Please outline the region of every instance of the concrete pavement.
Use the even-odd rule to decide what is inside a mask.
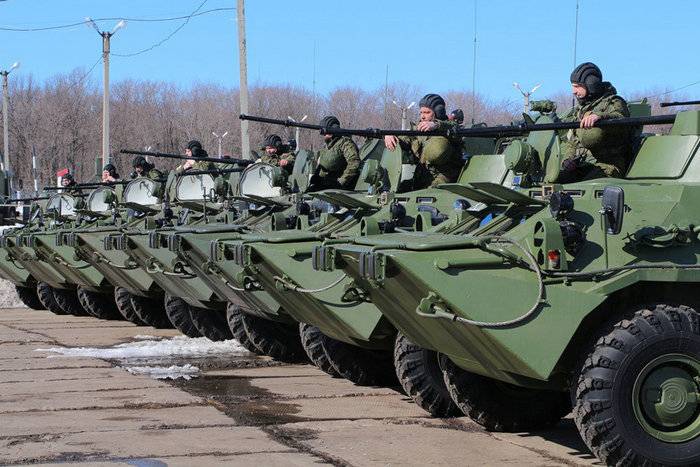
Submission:
[[[547,432],[512,434],[487,433],[466,417],[455,419],[432,419],[394,389],[358,387],[342,379],[334,379],[309,365],[281,365],[261,357],[204,358],[186,361],[205,370],[196,379],[167,381],[129,373],[114,363],[94,358],[53,356],[35,349],[59,346],[107,346],[130,341],[143,334],[165,337],[178,336],[178,332],[139,327],[124,322],[104,321],[86,317],[57,316],[45,311],[14,309],[0,311],[0,464],[45,463],[67,463],[161,465],[323,465],[492,465],[501,464],[543,466],[566,465],[591,465],[596,461],[583,445],[570,418]]]

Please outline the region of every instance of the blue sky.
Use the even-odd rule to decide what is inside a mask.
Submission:
[[[387,64],[390,81],[402,81],[430,91],[442,92],[454,89],[471,90],[474,0],[455,1],[363,0],[347,2],[250,0],[246,2],[247,35],[249,50],[249,81],[273,84],[295,84],[311,88],[314,77],[314,47],[316,89],[323,93],[339,86],[352,85],[372,90],[384,85]],[[622,93],[654,88],[675,89],[700,80],[700,65],[695,44],[700,2],[675,0],[661,2],[580,0],[577,62],[595,61]],[[527,2],[511,0],[477,0],[477,92],[493,99],[516,98],[513,80],[527,86],[544,83],[538,94],[543,96],[568,89],[568,78],[573,66],[573,43],[576,0],[548,0]],[[238,86],[238,67],[235,10],[195,17],[171,39],[147,53],[131,58],[112,57],[111,80],[133,78],[172,81],[185,88],[197,82],[213,82],[228,86]],[[41,27],[82,21],[86,16],[101,17],[159,18],[190,14],[203,0],[0,0],[0,27]],[[17,59],[23,63],[17,74],[31,74],[39,80],[80,67],[89,68],[100,58],[101,40],[93,29],[81,25],[67,29],[44,32],[0,32],[0,66],[4,69]],[[130,53],[159,42],[183,21],[154,23],[131,22],[112,39],[113,53]],[[236,0],[208,0],[201,10],[236,6]],[[700,97],[700,84],[681,91],[688,96]],[[99,64],[89,78],[101,83],[102,71]],[[102,29],[110,29],[117,21],[101,22]]]

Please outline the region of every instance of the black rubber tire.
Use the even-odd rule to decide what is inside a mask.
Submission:
[[[128,321],[139,326],[145,326],[148,325],[140,319],[134,310],[131,300],[132,294],[126,289],[122,287],[115,287],[114,292],[114,299],[118,310],[122,317]]]
[[[108,294],[91,291],[82,287],[78,287],[77,292],[78,298],[82,306],[86,310],[92,315],[100,319],[111,320],[123,320],[124,318],[118,310],[112,294]]]
[[[406,394],[410,396],[416,404],[433,416],[443,418],[463,415],[461,411],[453,401],[446,386],[440,362],[440,357],[437,352],[423,348],[415,344],[404,335],[399,334],[395,342],[394,355],[394,364],[397,377]]]
[[[134,310],[139,319],[148,325],[158,329],[172,329],[173,327],[166,313],[164,303],[164,299],[161,295],[154,298],[135,295],[131,294],[131,303]]]
[[[187,337],[193,338],[202,337],[202,335],[197,328],[192,320],[190,313],[189,306],[183,299],[166,294],[164,300],[165,310],[169,320],[174,327]]]
[[[38,295],[36,287],[27,287],[15,285],[15,287],[18,297],[23,304],[29,308],[35,310],[44,310],[45,308],[41,302]]]
[[[672,306],[660,304],[646,307],[636,312],[631,319],[618,322],[611,331],[603,334],[592,348],[579,373],[574,420],[584,441],[594,454],[607,465],[700,465],[700,436],[685,442],[671,443],[662,441],[648,434],[637,420],[632,407],[632,390],[636,379],[646,365],[659,356],[671,354],[686,354],[697,359],[700,354],[700,313],[686,306]]]
[[[205,308],[189,305],[189,310],[191,319],[194,325],[202,335],[212,341],[217,342],[233,339],[232,333],[228,325],[227,317],[225,311]]]
[[[92,316],[81,304],[78,298],[77,291],[76,289],[67,289],[53,288],[53,294],[56,300],[56,303],[67,313],[76,316]]]
[[[282,362],[295,363],[308,362],[306,354],[301,344],[297,325],[288,325],[264,319],[243,312],[241,319],[248,338],[253,345],[259,349],[263,354]]]
[[[360,386],[394,386],[398,384],[393,363],[392,352],[366,349],[353,345],[323,335],[322,346],[327,359],[340,376]]]
[[[311,362],[324,372],[333,377],[340,377],[340,375],[335,369],[329,360],[323,348],[323,341],[325,337],[318,327],[303,323],[299,323],[299,331],[302,345]]]
[[[40,301],[44,308],[50,311],[55,314],[60,315],[65,315],[68,313],[62,309],[56,301],[55,297],[53,293],[53,289],[48,283],[42,282],[37,282],[37,295]]]
[[[466,371],[457,366],[448,358],[444,358],[442,363],[446,386],[453,400],[459,408],[474,421],[490,431],[500,431],[511,432],[537,430],[552,426],[560,421],[571,409],[569,393],[536,389],[524,388]]]
[[[240,343],[246,350],[258,355],[263,355],[263,352],[252,343],[249,339],[242,321],[242,317],[243,313],[238,306],[230,302],[227,304],[227,321],[234,339]]]

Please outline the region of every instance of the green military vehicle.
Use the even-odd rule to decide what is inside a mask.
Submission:
[[[700,276],[697,217],[692,207],[700,194],[700,157],[700,112],[686,111],[673,116],[607,121],[609,125],[675,122],[669,134],[641,136],[635,157],[623,179],[599,179],[563,185],[555,183],[560,159],[558,130],[567,128],[566,124],[551,125],[547,131],[531,126],[528,138],[507,148],[505,158],[520,184],[512,189],[489,183],[452,184],[439,187],[483,203],[493,219],[478,229],[458,236],[435,233],[421,233],[358,237],[351,244],[323,246],[317,254],[332,258],[329,269],[342,270],[353,278],[357,286],[407,338],[420,347],[438,353],[450,395],[462,411],[490,430],[520,431],[541,428],[557,422],[574,407],[574,417],[582,437],[594,454],[608,464],[692,465],[700,461],[700,319],[696,289]]]

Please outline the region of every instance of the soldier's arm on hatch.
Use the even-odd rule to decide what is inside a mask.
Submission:
[[[338,182],[343,186],[358,175],[361,163],[359,155],[359,151],[356,145],[352,140],[349,139],[344,141],[342,146],[340,149],[346,161],[346,168],[338,179]]]

